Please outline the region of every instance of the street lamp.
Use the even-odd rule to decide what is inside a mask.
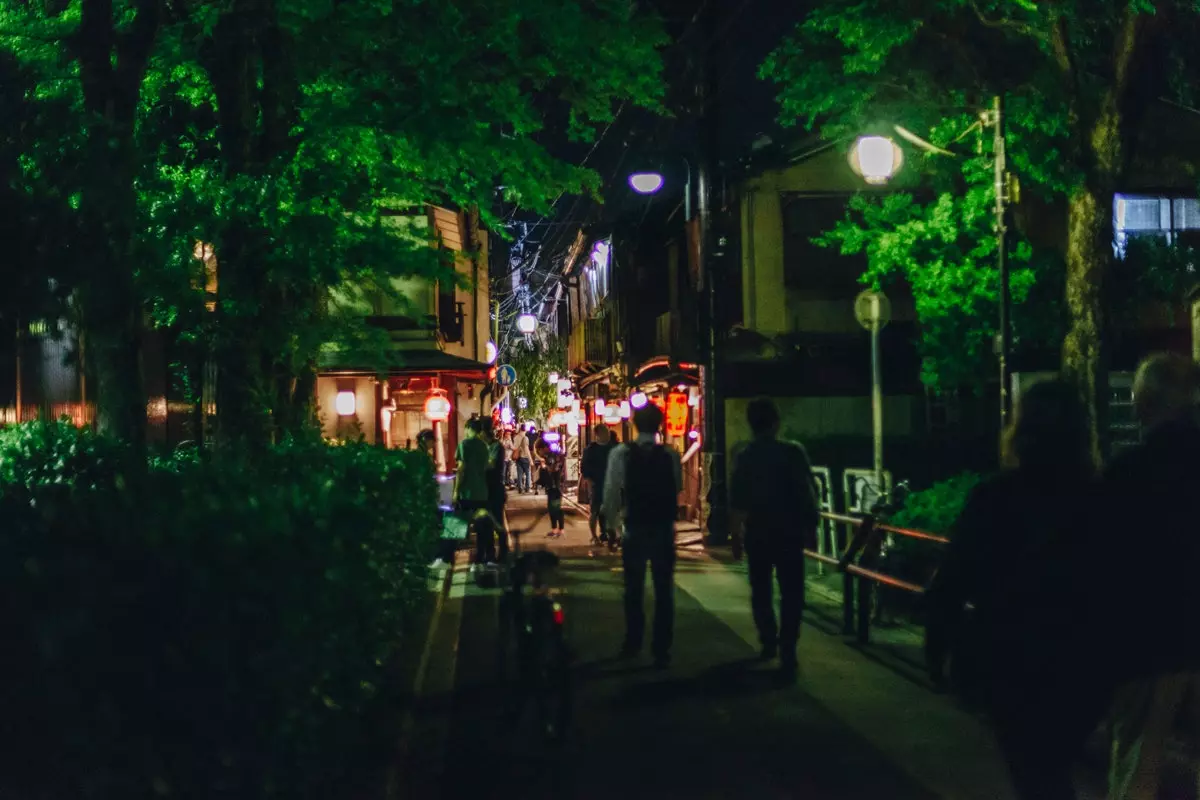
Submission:
[[[1011,295],[1007,260],[1008,206],[1018,199],[1019,186],[1006,167],[1006,147],[1002,96],[995,96],[991,108],[980,112],[980,124],[993,130],[994,229],[997,242],[997,263],[1000,285],[999,340],[997,350],[999,364],[1001,429],[1006,426],[1010,417],[1010,385],[1009,361],[1011,350],[1011,324],[1010,319]],[[850,154],[851,167],[869,184],[880,185],[891,179],[902,164],[902,152],[890,138],[879,136],[858,137]],[[900,126],[892,126],[899,136],[929,152],[940,155],[957,156],[954,152],[933,145]]]
[[[637,193],[645,195],[657,193],[663,186],[665,181],[662,174],[655,172],[638,172],[630,175],[628,179],[629,186]]]
[[[851,168],[870,185],[882,185],[892,178],[900,168],[903,162],[903,152],[892,139],[881,136],[862,136],[857,139],[850,155]]]
[[[537,318],[532,314],[526,313],[520,315],[517,319],[516,326],[518,331],[523,334],[528,335],[534,333],[537,327]]]

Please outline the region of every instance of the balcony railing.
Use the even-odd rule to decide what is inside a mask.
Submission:
[[[584,320],[573,328],[568,339],[568,367],[573,370],[584,368],[604,368],[612,363],[613,351],[608,317]]]

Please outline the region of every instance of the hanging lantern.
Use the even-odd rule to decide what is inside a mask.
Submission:
[[[487,341],[485,348],[485,363],[492,364],[496,360],[498,352],[496,344],[492,341]]]
[[[534,333],[537,328],[537,319],[534,315],[526,313],[519,316],[516,322],[517,329],[520,333],[528,335]]]
[[[639,409],[647,405],[648,399],[646,394],[640,391],[633,393],[630,397],[629,402],[633,409]]]
[[[631,405],[629,401],[622,401],[619,406],[618,409],[619,416],[623,419],[629,419],[631,416]]]
[[[424,407],[424,411],[427,418],[433,422],[443,422],[447,420],[450,414],[451,408],[451,404],[444,394],[442,390],[436,390],[427,397]]]
[[[604,398],[597,398],[594,403],[594,411],[596,415],[601,416],[605,415],[606,408],[606,404]]]

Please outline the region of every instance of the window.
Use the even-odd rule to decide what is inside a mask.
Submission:
[[[610,266],[611,260],[611,241],[606,239],[596,242],[585,265],[584,272],[587,291],[587,302],[589,314],[607,297],[609,290]]]
[[[1178,244],[1184,231],[1200,231],[1200,200],[1192,198],[1177,198],[1115,194],[1114,199],[1114,252],[1120,259],[1125,257],[1129,237],[1157,237],[1169,244]]]

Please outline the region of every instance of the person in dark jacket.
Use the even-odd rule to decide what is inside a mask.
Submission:
[[[1194,615],[1200,601],[1200,540],[1195,507],[1189,502],[1200,486],[1200,370],[1183,355],[1159,354],[1142,361],[1134,380],[1134,406],[1143,431],[1141,443],[1118,454],[1105,469],[1099,526],[1100,540],[1089,552],[1098,563],[1093,570],[1095,583],[1108,589],[1094,597],[1097,635],[1111,640],[1116,630],[1121,641],[1100,665],[1111,673],[1113,682],[1120,685],[1113,708],[1109,797],[1113,800],[1150,800],[1158,796],[1160,774],[1171,729],[1190,698],[1193,716],[1200,693],[1200,643],[1194,633]],[[1133,562],[1142,553],[1147,553],[1145,564]]]
[[[649,564],[654,589],[655,607],[652,647],[656,668],[669,667],[673,632],[674,605],[675,529],[679,493],[682,487],[682,472],[679,453],[656,442],[664,414],[656,405],[647,404],[632,414],[637,436],[634,442],[618,446],[609,457],[604,490],[604,511],[611,531],[623,531],[623,553],[626,629],[622,657],[631,657],[640,652],[645,628],[644,598],[646,569]]]
[[[589,528],[593,545],[605,542],[615,549],[615,536],[610,538],[607,524],[602,513],[604,485],[609,457],[614,447],[608,426],[599,422],[593,429],[594,439],[584,451],[581,461],[581,477],[588,482],[590,508]]]
[[[508,535],[505,512],[507,497],[505,482],[506,466],[504,445],[495,437],[494,422],[491,417],[485,417],[480,420],[481,426],[481,435],[488,447],[489,456],[486,476],[488,487],[487,507],[491,520],[491,525],[498,540],[498,557],[500,563],[506,563],[508,555]]]
[[[1058,380],[1034,384],[1025,394],[1002,447],[1006,469],[972,491],[956,524],[944,560],[928,591],[927,656],[935,681],[941,681],[943,665],[949,656],[955,686],[988,713],[1019,797],[1043,799],[1075,797],[1070,770],[1103,712],[1108,696],[1095,668],[1101,645],[1085,624],[1089,596],[1077,554],[1088,547],[1089,513],[1095,502],[1094,468],[1084,408],[1075,387]]]
[[[751,401],[747,410],[747,419],[754,438],[737,456],[731,479],[731,504],[734,532],[745,544],[751,588],[751,606],[762,646],[761,658],[768,660],[780,654],[784,676],[794,677],[797,669],[797,646],[804,601],[805,568],[803,550],[816,547],[816,530],[819,518],[816,486],[808,457],[802,445],[779,439],[780,417],[775,404],[769,398]],[[780,589],[780,626],[776,622],[772,586],[777,576]]]

